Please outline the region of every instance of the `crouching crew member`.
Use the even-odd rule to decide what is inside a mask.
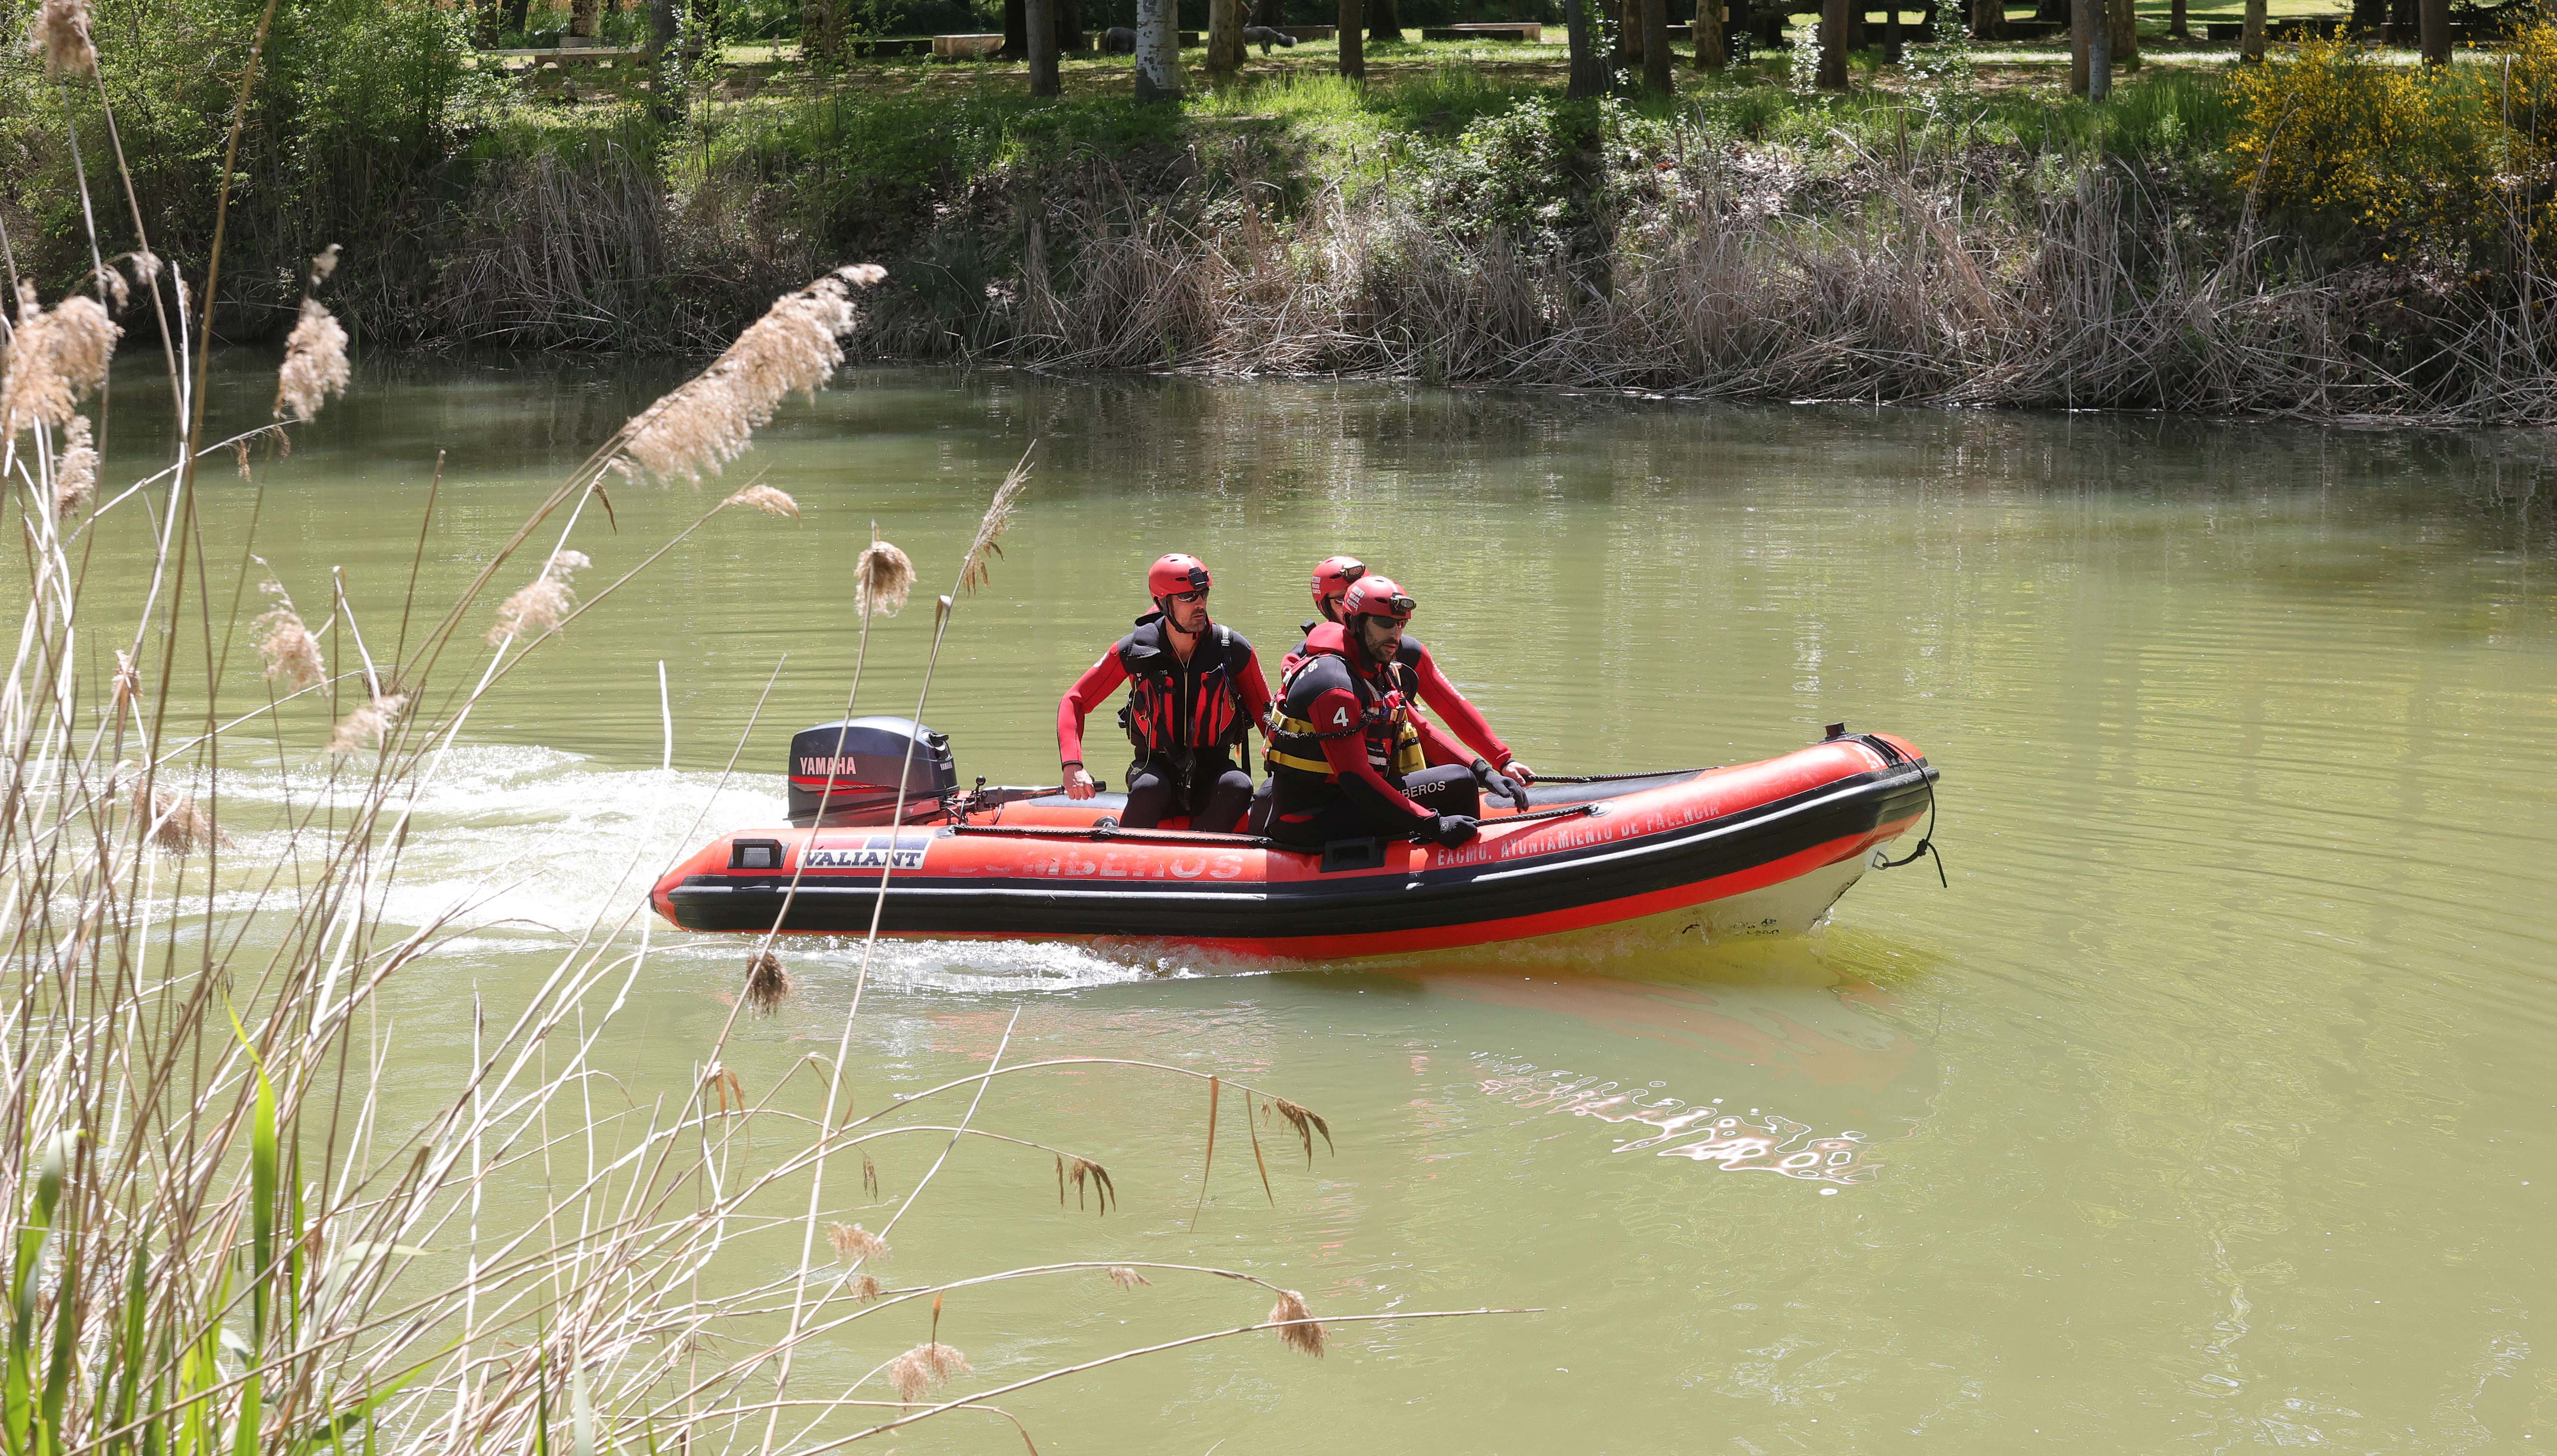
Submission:
[[[1432,750],[1427,758],[1431,765],[1462,764],[1469,766],[1484,792],[1510,799],[1522,811],[1528,807],[1524,786],[1535,783],[1534,769],[1517,760],[1510,747],[1492,728],[1483,714],[1446,678],[1423,643],[1406,634],[1396,656],[1416,686],[1414,696],[1466,749],[1449,757]],[[1316,565],[1311,580],[1312,600],[1323,620],[1303,624],[1308,636],[1325,622],[1340,623],[1338,602],[1368,573],[1362,561],[1338,554]],[[1282,662],[1282,682],[1307,650],[1302,645]]]
[[[1425,767],[1429,752],[1462,752],[1409,709],[1417,684],[1398,655],[1414,601],[1388,578],[1365,576],[1352,584],[1338,605],[1339,621],[1315,625],[1288,675],[1278,722],[1268,751],[1276,795],[1266,833],[1283,843],[1310,849],[1338,839],[1391,837],[1454,847],[1476,834],[1479,803],[1475,774],[1463,766]]]
[[[1126,682],[1131,697],[1120,718],[1135,748],[1122,823],[1129,828],[1152,828],[1168,815],[1186,814],[1197,831],[1232,832],[1249,806],[1254,786],[1248,766],[1238,767],[1231,753],[1247,744],[1249,729],[1264,723],[1273,698],[1249,641],[1210,618],[1207,603],[1212,577],[1197,559],[1177,552],[1160,558],[1149,570],[1147,587],[1157,609],[1144,615],[1067,691],[1060,703],[1056,729],[1068,797],[1088,800],[1098,788],[1082,762],[1082,731],[1088,716]]]

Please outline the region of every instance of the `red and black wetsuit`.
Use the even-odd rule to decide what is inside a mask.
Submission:
[[[1492,728],[1483,714],[1444,676],[1423,644],[1407,634],[1397,655],[1397,662],[1410,670],[1419,701],[1443,724],[1455,739],[1473,751],[1451,758],[1429,757],[1430,764],[1467,763],[1478,753],[1497,771],[1506,772],[1515,756],[1511,748]],[[1308,640],[1282,660],[1281,677],[1282,684],[1306,656],[1312,633],[1323,627],[1338,629],[1336,623],[1310,621],[1302,626]]]
[[[1121,822],[1131,828],[1152,828],[1168,813],[1190,814],[1194,828],[1222,832],[1233,829],[1248,807],[1253,785],[1248,771],[1235,765],[1231,750],[1246,743],[1250,729],[1264,721],[1273,699],[1250,642],[1222,624],[1210,624],[1185,663],[1173,649],[1162,613],[1149,611],[1064,694],[1056,722],[1060,758],[1068,764],[1083,761],[1082,732],[1087,718],[1123,684],[1130,685],[1130,702],[1120,718],[1137,752],[1129,773],[1129,802]]]
[[[1470,767],[1423,767],[1424,762],[1469,763],[1470,754],[1410,709],[1417,684],[1412,666],[1400,660],[1372,665],[1349,645],[1343,627],[1326,622],[1311,628],[1301,653],[1293,654],[1278,725],[1268,749],[1276,798],[1266,832],[1274,839],[1308,848],[1347,838],[1412,837],[1443,814],[1476,815],[1480,797]]]

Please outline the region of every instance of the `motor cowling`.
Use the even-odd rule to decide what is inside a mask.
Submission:
[[[793,827],[886,825],[897,817],[902,769],[903,822],[914,823],[941,816],[943,796],[957,790],[959,780],[948,736],[902,717],[869,717],[811,727],[793,735],[788,766],[788,819]]]

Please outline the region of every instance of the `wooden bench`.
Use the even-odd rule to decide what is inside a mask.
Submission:
[[[565,66],[572,63],[594,65],[643,60],[649,54],[646,47],[564,46],[555,48],[514,48],[481,50],[476,55],[504,60],[530,60],[536,69],[546,64]]]
[[[992,56],[1003,47],[1005,36],[997,34],[958,34],[934,36],[931,40],[931,54],[936,61],[981,60]]]
[[[1421,30],[1422,39],[1428,41],[1452,41],[1485,40],[1515,43],[1542,43],[1542,26],[1538,23],[1472,23],[1438,27],[1428,27]]]

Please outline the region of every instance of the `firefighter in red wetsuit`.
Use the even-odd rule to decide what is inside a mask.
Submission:
[[[1446,758],[1432,750],[1427,760],[1431,765],[1464,764],[1471,768],[1480,788],[1509,797],[1522,809],[1527,807],[1524,794],[1494,786],[1497,777],[1520,789],[1536,781],[1533,769],[1516,758],[1510,747],[1492,728],[1483,714],[1441,672],[1425,645],[1406,634],[1398,651],[1398,661],[1411,670],[1418,702],[1445,725],[1451,737],[1473,751]],[[1356,558],[1338,554],[1316,564],[1311,581],[1312,599],[1324,621],[1308,621],[1302,629],[1309,635],[1325,622],[1341,622],[1337,605],[1354,584],[1367,576],[1367,568]],[[1282,662],[1282,683],[1307,649],[1301,646]]]
[[[1130,702],[1120,715],[1135,749],[1122,825],[1149,829],[1169,815],[1189,815],[1194,830],[1233,831],[1250,805],[1254,786],[1248,767],[1237,767],[1232,750],[1246,746],[1250,729],[1265,723],[1273,699],[1250,642],[1209,616],[1207,601],[1213,578],[1197,559],[1177,552],[1158,559],[1149,570],[1147,587],[1157,609],[1144,615],[1068,690],[1059,704],[1057,733],[1067,795],[1088,800],[1098,787],[1083,764],[1082,732],[1087,717],[1124,683],[1130,685]]]
[[[1286,677],[1283,704],[1268,752],[1276,794],[1266,833],[1288,845],[1312,849],[1334,840],[1391,837],[1454,847],[1476,834],[1479,797],[1476,775],[1461,763],[1462,748],[1410,709],[1419,684],[1400,652],[1414,601],[1388,578],[1362,575],[1340,598],[1336,621],[1314,625]]]

